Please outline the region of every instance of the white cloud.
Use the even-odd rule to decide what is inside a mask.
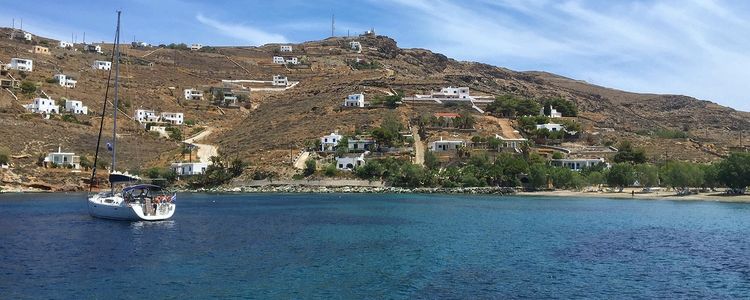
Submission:
[[[683,94],[714,101],[743,110],[750,110],[750,101],[745,100],[745,79],[750,76],[750,24],[742,12],[720,0],[604,2],[589,0],[575,0],[559,1],[482,0],[469,3],[457,0],[388,0],[403,11],[403,15],[414,16],[402,26],[412,28],[424,45],[420,45],[460,59],[483,61],[517,69],[541,69],[599,84],[632,91]]]
[[[254,45],[260,45],[270,43],[285,43],[289,41],[282,35],[271,33],[243,24],[232,24],[226,23],[206,17],[199,13],[196,18],[199,22],[212,28],[223,35],[244,41]]]

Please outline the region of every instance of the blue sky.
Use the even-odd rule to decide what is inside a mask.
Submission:
[[[22,17],[25,29],[48,37],[70,40],[72,32],[81,40],[85,31],[87,41],[111,41],[114,30],[114,10],[123,9],[123,41],[141,40],[154,44],[180,42],[213,45],[256,45],[272,42],[299,42],[324,38],[330,36],[330,16],[336,14],[337,35],[356,34],[374,27],[377,33],[394,37],[401,47],[426,48],[459,60],[478,61],[517,70],[536,70],[547,71],[596,84],[636,92],[684,94],[750,112],[747,87],[750,76],[750,18],[750,1],[704,0],[615,0],[607,1],[585,0],[366,0],[359,1],[307,0],[263,1],[218,0],[214,1],[181,0],[59,1],[35,0],[31,1],[4,1],[0,16],[1,26],[10,26],[14,17],[18,26]]]

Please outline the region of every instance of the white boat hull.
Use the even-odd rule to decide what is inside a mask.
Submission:
[[[144,204],[138,203],[125,203],[120,196],[105,196],[98,194],[91,197],[87,200],[89,212],[94,217],[114,220],[135,221],[158,221],[170,219],[174,214],[176,207],[174,203],[159,203],[153,214],[146,214],[144,210]]]

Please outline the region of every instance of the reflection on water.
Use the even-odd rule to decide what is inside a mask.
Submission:
[[[176,221],[171,219],[170,220],[156,221],[142,221],[130,222],[130,227],[134,233],[139,232],[144,229],[172,229],[175,227]]]
[[[121,222],[91,218],[80,195],[53,194],[49,195],[0,195],[0,299],[35,298],[169,298],[397,298],[746,298],[750,293],[750,260],[746,259],[750,247],[748,205],[692,202],[557,199],[483,196],[404,195],[180,195],[180,210],[172,220],[156,222]],[[132,288],[134,279],[155,288]]]

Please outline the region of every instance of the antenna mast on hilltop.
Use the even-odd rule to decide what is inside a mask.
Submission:
[[[335,35],[335,14],[332,14],[331,31],[331,37],[334,37]]]

